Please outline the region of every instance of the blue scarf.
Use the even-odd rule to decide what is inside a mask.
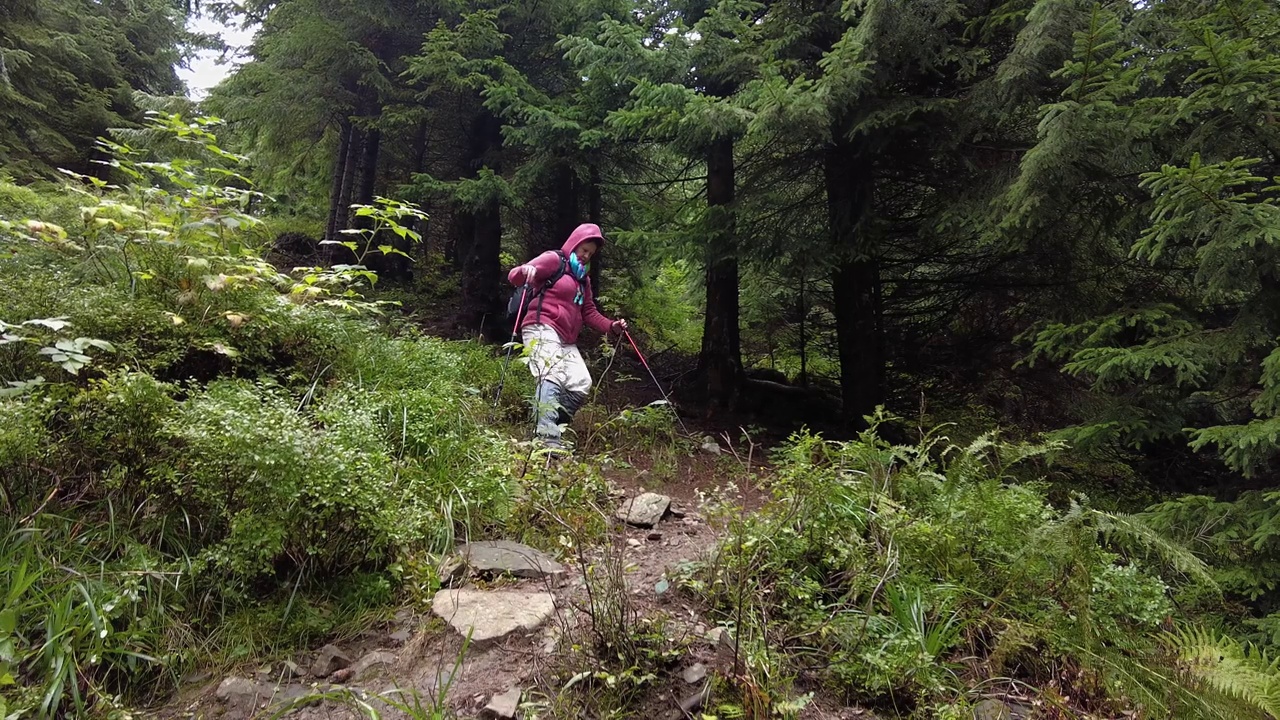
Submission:
[[[581,263],[576,253],[572,252],[568,254],[568,262],[571,273],[578,281],[577,291],[573,302],[578,305],[582,305],[584,300],[583,289],[583,281],[589,272],[590,267],[589,263],[585,264]]]

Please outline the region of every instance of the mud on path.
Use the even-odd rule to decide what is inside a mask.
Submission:
[[[512,707],[500,708],[503,693],[520,690],[520,717],[558,718],[560,712],[549,692],[584,654],[579,649],[591,640],[592,602],[601,603],[599,567],[610,568],[626,582],[626,609],[638,624],[651,619],[672,646],[682,650],[669,664],[669,677],[658,678],[640,716],[658,720],[678,711],[679,702],[701,686],[710,672],[731,670],[732,660],[715,641],[713,627],[696,601],[677,591],[671,575],[685,564],[707,557],[723,532],[717,517],[758,510],[767,495],[746,472],[725,472],[740,462],[730,454],[697,449],[663,468],[655,468],[641,455],[606,470],[612,507],[619,508],[643,493],[658,493],[670,498],[670,508],[653,527],[639,527],[612,517],[606,542],[575,557],[562,558],[565,572],[541,579],[486,575],[461,577],[453,589],[553,597],[555,610],[532,631],[517,631],[495,641],[465,645],[461,634],[429,610],[404,608],[391,619],[351,639],[295,656],[292,661],[250,665],[225,675],[191,679],[166,706],[149,713],[148,717],[237,720],[278,717],[306,720],[381,717],[449,717],[432,711],[446,708],[460,717],[505,717]]]

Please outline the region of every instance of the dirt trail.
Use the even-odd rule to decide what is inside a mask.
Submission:
[[[150,717],[237,720],[274,717],[291,701],[325,692],[326,696],[307,706],[290,708],[284,717],[311,720],[370,717],[369,708],[386,718],[432,716],[424,711],[441,702],[462,717],[481,717],[490,700],[512,688],[525,689],[524,702],[538,702],[537,687],[545,686],[546,673],[563,668],[567,640],[581,640],[588,631],[590,598],[581,561],[571,557],[563,560],[568,573],[556,579],[468,580],[465,586],[552,594],[555,598],[555,614],[537,631],[516,634],[484,647],[470,647],[464,655],[462,637],[429,612],[402,609],[391,621],[339,646],[349,664],[321,678],[307,671],[318,663],[319,650],[295,658],[296,672],[278,662],[269,667],[246,667],[228,676],[211,677],[185,687],[176,698]],[[653,702],[668,704],[670,711],[692,687],[678,678],[678,671],[700,663],[711,669],[723,659],[704,637],[710,627],[698,606],[672,588],[668,575],[684,563],[698,560],[714,547],[721,531],[708,519],[707,497],[726,498],[742,512],[756,511],[765,500],[765,492],[743,480],[725,483],[723,469],[738,460],[696,449],[663,470],[626,463],[627,469],[606,471],[615,507],[647,490],[671,497],[671,511],[653,528],[635,527],[611,517],[607,544],[589,551],[589,565],[612,560],[623,568],[630,606],[643,618],[663,617],[663,631],[676,645],[687,648],[675,675]],[[419,709],[410,714],[386,697]]]

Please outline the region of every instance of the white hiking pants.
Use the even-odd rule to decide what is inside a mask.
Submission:
[[[528,350],[526,361],[533,375],[540,383],[546,381],[553,383],[565,391],[585,395],[592,387],[592,379],[584,360],[576,345],[562,343],[556,331],[548,325],[537,324],[524,327],[522,334],[523,341]]]

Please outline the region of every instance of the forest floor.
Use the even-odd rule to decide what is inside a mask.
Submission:
[[[614,517],[601,544],[563,560],[567,573],[549,578],[466,579],[458,587],[552,595],[556,611],[538,628],[465,649],[463,637],[427,608],[403,607],[387,620],[351,638],[274,663],[249,662],[227,674],[194,676],[169,703],[149,713],[150,717],[236,720],[282,716],[310,720],[371,717],[373,709],[383,717],[501,717],[487,706],[496,697],[517,688],[521,691],[522,717],[562,717],[554,696],[580,655],[578,646],[592,633],[591,592],[602,592],[603,582],[587,567],[616,560],[625,577],[626,608],[633,628],[655,628],[665,635],[665,646],[680,649],[665,661],[667,676],[651,679],[630,699],[628,715],[658,719],[686,717],[679,704],[698,693],[712,675],[730,676],[736,662],[731,642],[722,641],[697,600],[677,590],[671,578],[685,564],[708,557],[722,535],[725,512],[753,513],[767,501],[767,491],[742,480],[726,482],[720,469],[726,457],[701,449],[679,458],[672,477],[655,483],[652,469],[639,462],[606,472],[611,498],[620,507],[643,492],[655,492],[671,498],[671,508],[653,528],[635,526]],[[814,719],[870,717],[865,711],[816,702],[803,715]],[[422,705],[417,711],[394,707],[379,699],[391,697]],[[341,650],[341,660],[325,662],[334,649]]]
[[[713,694],[728,685],[714,680],[733,677],[739,686],[752,684],[738,671],[741,660],[729,629],[719,628],[702,600],[679,588],[676,580],[691,562],[711,561],[732,520],[757,511],[769,500],[767,451],[796,429],[781,416],[719,415],[712,422],[703,413],[684,405],[678,448],[628,447],[592,448],[577,459],[603,474],[609,488],[606,531],[587,547],[553,552],[566,571],[553,577],[521,578],[466,574],[441,593],[476,591],[551,597],[554,609],[535,629],[515,632],[494,642],[470,644],[426,603],[406,605],[354,634],[274,662],[248,661],[238,667],[190,675],[171,699],[146,715],[158,719],[231,720],[284,717],[302,720],[340,720],[360,718],[511,718],[538,719],[626,717],[666,720],[715,716],[717,703],[742,701]],[[664,398],[629,348],[608,364],[591,338],[584,347],[599,386],[576,425],[596,427],[625,408],[640,408]],[[598,661],[601,622],[622,630],[654,651],[641,676],[608,671]],[[868,709],[848,706],[799,678],[795,690],[815,692],[798,717],[811,720],[863,719],[877,717]],[[617,518],[615,512],[644,492],[670,497],[670,508],[654,527],[639,527]],[[692,359],[656,352],[649,360],[663,387],[670,390],[693,372]],[[428,334],[459,337],[459,327],[439,319],[418,322]],[[546,472],[535,461],[524,468],[524,477]]]
[[[518,688],[521,718],[581,717],[584,709],[564,706],[565,683],[592,665],[583,647],[593,644],[595,615],[618,611],[609,621],[636,635],[659,633],[655,645],[665,648],[656,663],[663,672],[636,685],[635,691],[607,697],[607,688],[596,698],[597,708],[623,702],[616,716],[671,718],[700,717],[689,702],[711,686],[711,678],[732,676],[737,659],[733,643],[721,634],[698,599],[678,589],[674,578],[684,566],[711,557],[731,517],[756,511],[769,500],[762,446],[781,440],[785,433],[751,428],[763,436],[741,448],[744,418],[720,418],[716,427],[689,416],[681,451],[658,452],[627,448],[581,457],[580,462],[597,464],[609,487],[607,531],[588,548],[558,553],[566,572],[552,577],[525,578],[467,575],[440,592],[475,590],[553,597],[554,611],[533,630],[515,632],[491,643],[469,643],[428,606],[407,605],[348,637],[276,661],[250,660],[234,668],[190,674],[172,699],[147,713],[147,717],[236,720],[282,717],[310,720],[381,717],[392,718],[505,717],[512,710],[490,708],[492,700]],[[644,406],[662,397],[632,357],[611,365],[589,412],[607,417],[623,408]],[[654,527],[640,527],[619,519],[613,512],[647,491],[670,498],[670,508]],[[865,711],[819,700],[809,705],[802,717],[822,719],[871,717]],[[666,383],[683,371],[677,358],[659,358],[657,371]],[[613,568],[626,589],[610,587],[600,568]],[[536,459],[523,469],[530,482],[545,470]],[[603,675],[584,680],[606,686],[612,680]],[[614,591],[606,604],[600,597]]]

